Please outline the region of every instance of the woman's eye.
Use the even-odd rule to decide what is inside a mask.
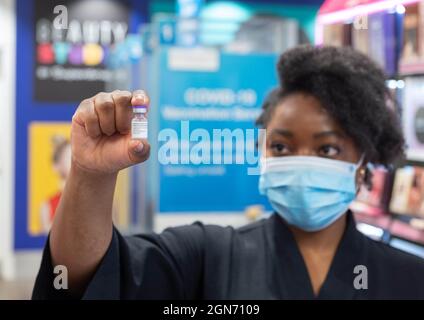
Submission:
[[[284,154],[289,152],[289,151],[288,147],[284,144],[280,143],[273,143],[275,144],[271,144],[271,148],[273,151],[274,152],[278,154]]]
[[[340,152],[340,148],[336,147],[337,146],[326,145],[324,146],[322,146],[319,150],[319,156],[326,157],[334,157],[338,156]]]

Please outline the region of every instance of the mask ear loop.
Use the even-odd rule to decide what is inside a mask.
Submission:
[[[362,154],[359,160],[356,165],[357,169],[358,168],[362,165],[365,158],[365,153],[362,153]]]

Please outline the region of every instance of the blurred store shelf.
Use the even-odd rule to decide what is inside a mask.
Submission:
[[[424,59],[423,59],[411,62],[406,62],[400,63],[399,68],[399,73],[404,76],[413,75],[422,75],[424,72]]]

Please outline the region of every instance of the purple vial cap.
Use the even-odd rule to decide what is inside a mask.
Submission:
[[[146,113],[147,111],[147,106],[143,105],[135,105],[137,106],[133,106],[133,112],[138,113]]]

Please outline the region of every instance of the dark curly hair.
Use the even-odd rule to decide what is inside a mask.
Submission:
[[[288,51],[281,56],[277,66],[280,85],[271,92],[263,105],[263,111],[256,123],[261,126],[266,128],[276,106],[287,96],[293,93],[302,92],[309,94],[317,98],[325,109],[335,118],[347,134],[353,139],[357,146],[366,156],[366,161],[377,164],[388,166],[404,155],[404,140],[398,118],[395,110],[396,102],[391,95],[386,85],[386,77],[383,71],[365,55],[350,48],[330,47],[314,47],[307,45],[297,47]]]

